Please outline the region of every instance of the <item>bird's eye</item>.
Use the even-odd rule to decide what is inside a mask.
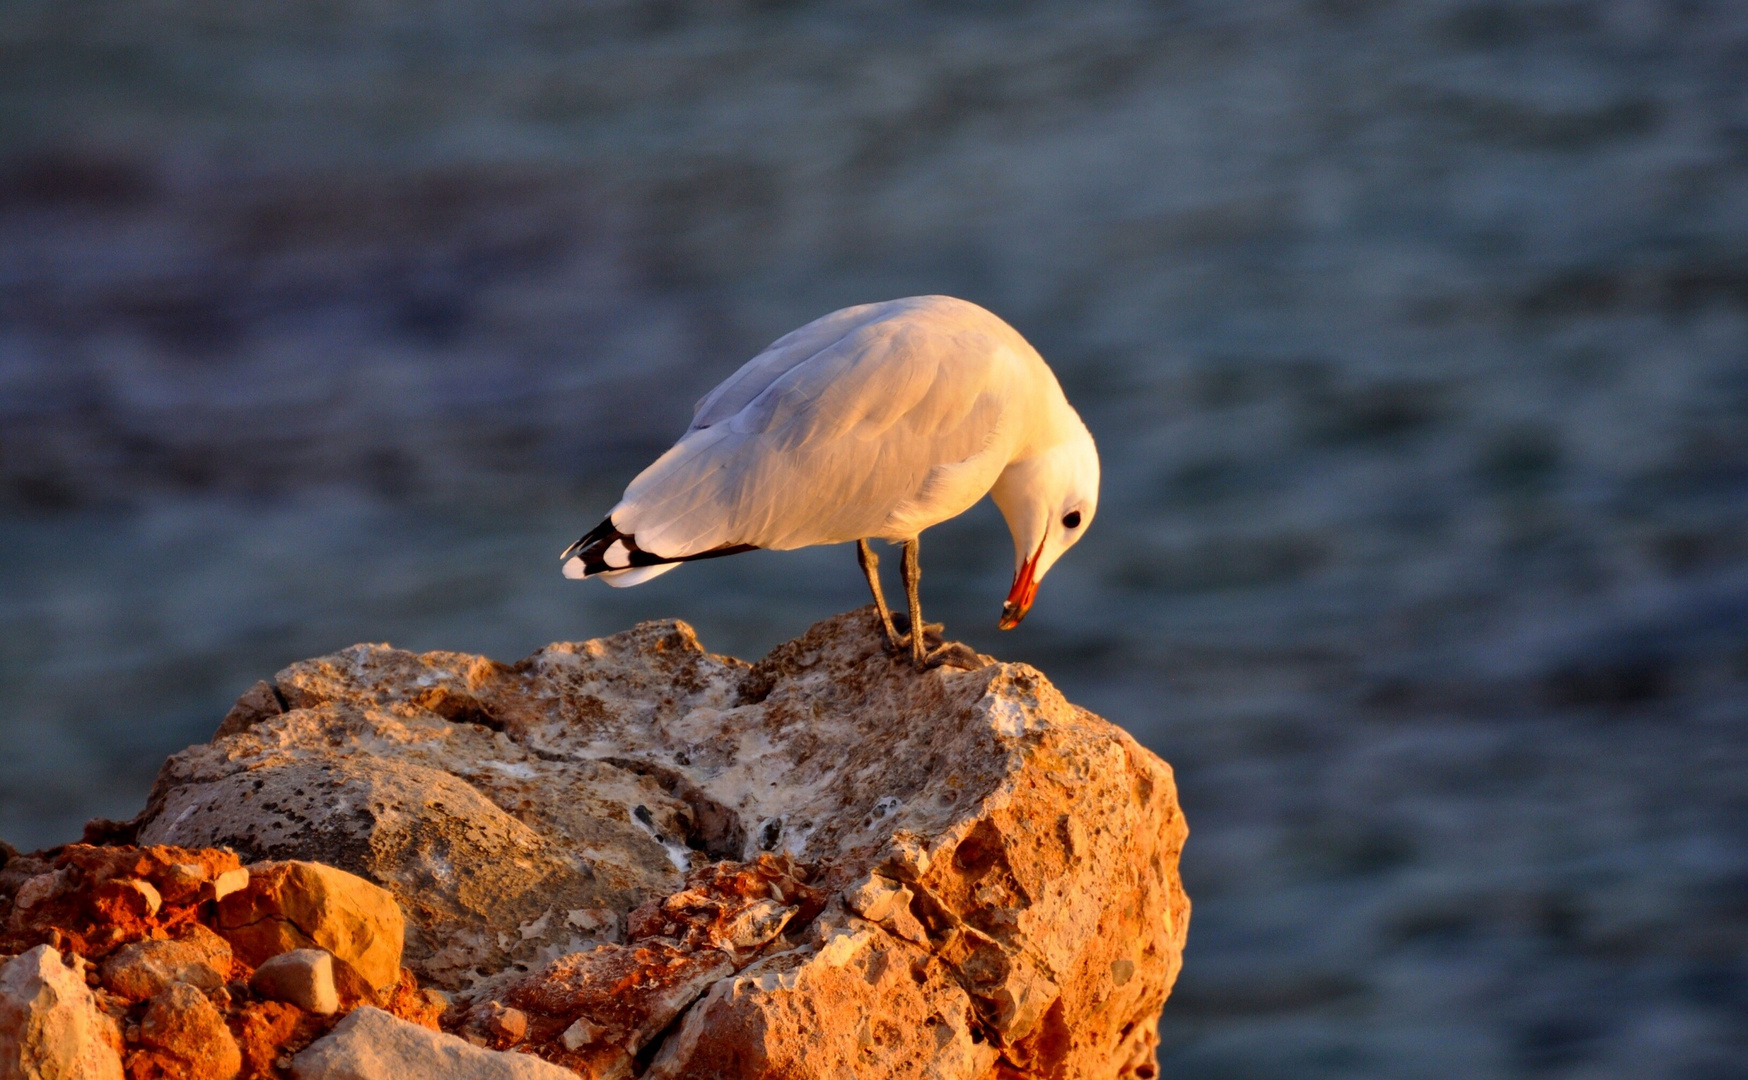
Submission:
[[[1069,513],[1062,518],[1062,525],[1068,529],[1073,529],[1079,526],[1081,522],[1081,513],[1077,510]]]

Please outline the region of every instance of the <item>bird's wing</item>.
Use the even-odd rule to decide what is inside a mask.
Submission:
[[[845,308],[817,319],[779,338],[707,394],[696,405],[690,430],[704,428],[735,415],[784,374],[867,323],[890,316],[892,308],[906,301],[893,301]]]
[[[780,549],[873,536],[906,535],[962,511],[982,496],[1007,462],[1015,425],[1015,400],[1025,369],[1010,340],[985,322],[994,318],[972,308],[981,318],[924,307],[850,320],[843,334],[798,338],[797,350],[819,344],[813,353],[769,376],[778,364],[759,370],[764,387],[749,397],[736,380],[753,378],[750,364],[701,403],[693,428],[676,445],[636,478],[610,516],[616,528],[634,536],[642,549],[671,559],[738,544]],[[722,411],[741,396],[747,400],[731,414]]]

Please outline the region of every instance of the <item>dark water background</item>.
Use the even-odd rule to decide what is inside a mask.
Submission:
[[[744,2],[267,4],[13,0],[0,5],[0,836],[27,847],[72,839],[85,817],[134,812],[164,755],[209,733],[235,693],[290,661],[368,639],[516,656],[660,615],[690,619],[712,648],[748,657],[863,599],[848,548],[701,563],[624,593],[560,580],[555,556],[686,423],[691,401],[780,332],[843,304],[928,292],[961,294],[1007,316],[1049,357],[1102,445],[1102,513],[1016,634],[994,632],[1011,549],[988,505],[924,538],[925,598],[932,615],[981,649],[1037,663],[1075,698],[1126,726],[1175,765],[1193,832],[1183,871],[1196,906],[1185,973],[1163,1021],[1165,1076],[1184,1078],[1739,1078],[1748,1071],[1748,6],[1730,2]]]

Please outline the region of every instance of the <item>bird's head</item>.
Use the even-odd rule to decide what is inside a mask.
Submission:
[[[1008,465],[990,492],[1009,526],[1015,544],[1016,573],[998,625],[1002,630],[1018,626],[1031,606],[1039,583],[1058,558],[1084,535],[1097,510],[1100,469],[1095,443],[1085,428],[1077,423],[1075,435],[1054,447]]]

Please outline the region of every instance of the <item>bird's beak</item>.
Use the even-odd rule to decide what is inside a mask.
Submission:
[[[1033,603],[1039,585],[1034,575],[1044,545],[1041,540],[1039,547],[1017,572],[1010,592],[1004,604],[998,625],[998,629],[1007,630],[1017,627],[1026,615]]]

